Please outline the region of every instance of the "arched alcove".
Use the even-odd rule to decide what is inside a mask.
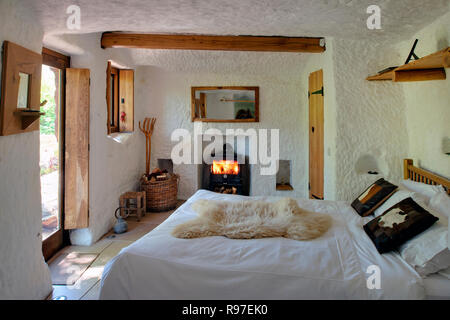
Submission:
[[[379,159],[373,155],[369,154],[365,154],[360,157],[357,161],[355,165],[355,171],[359,174],[371,174],[375,175],[380,174],[382,175],[386,173],[384,172],[383,171],[383,166],[379,164],[381,163]]]

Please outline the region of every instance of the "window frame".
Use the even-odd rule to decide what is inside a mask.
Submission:
[[[106,95],[107,101],[107,133],[109,134],[119,132],[119,80],[120,82],[119,73],[119,69],[112,66],[111,61],[108,61],[107,72],[107,91]]]
[[[112,61],[108,61],[106,73],[106,90],[107,112],[107,134],[123,132],[134,132],[134,69],[124,69],[119,67],[113,66]],[[126,112],[125,117],[126,120],[121,120],[121,111]],[[131,71],[132,77],[128,76]],[[120,78],[124,78],[125,79],[121,82]]]
[[[52,257],[62,248],[70,244],[69,235],[69,231],[65,229],[64,220],[65,222],[65,138],[65,130],[66,96],[66,69],[70,68],[71,57],[65,55],[47,48],[43,46],[42,51],[42,64],[61,70],[61,83],[60,120],[61,121],[59,145],[60,155],[60,170],[59,183],[60,187],[59,204],[59,209],[60,229],[46,239],[42,241],[42,250],[45,261],[48,261]]]

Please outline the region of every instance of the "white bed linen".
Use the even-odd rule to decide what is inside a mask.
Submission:
[[[433,300],[450,300],[450,280],[441,275],[437,274],[432,274],[423,279],[426,294],[428,299]]]
[[[300,207],[317,212],[330,214],[333,219],[333,227],[320,238],[310,241],[299,241],[282,238],[272,238],[245,240],[234,240],[219,236],[194,239],[177,239],[170,234],[173,227],[198,216],[191,208],[191,204],[198,199],[209,199],[235,201],[248,200],[248,197],[224,195],[200,189],[163,223],[143,237],[124,249],[106,265],[101,282],[100,299],[422,299],[426,297],[422,279],[397,253],[379,254],[361,226],[372,218],[360,218],[348,203],[302,199],[297,199]],[[366,282],[370,274],[365,272],[370,265],[377,265],[381,270],[381,289],[367,289]],[[276,197],[250,197],[272,201]]]

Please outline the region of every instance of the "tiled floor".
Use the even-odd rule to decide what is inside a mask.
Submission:
[[[134,217],[127,218],[128,228],[128,232],[121,234],[115,234],[111,231],[105,235],[98,242],[91,246],[69,246],[64,248],[59,252],[49,261],[49,265],[62,253],[69,253],[73,252],[82,253],[96,253],[98,256],[76,282],[74,285],[53,285],[53,292],[49,299],[86,300],[93,300],[98,299],[100,287],[100,281],[103,270],[106,263],[119,253],[121,249],[129,245],[152,230],[171,215],[174,211],[155,213],[147,213],[138,223]],[[183,201],[179,201],[178,206],[182,205]]]

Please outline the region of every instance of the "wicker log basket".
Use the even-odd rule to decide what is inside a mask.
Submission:
[[[147,211],[158,212],[171,210],[175,208],[177,203],[177,196],[179,176],[175,174],[155,168],[150,175],[151,140],[151,137],[153,133],[156,120],[156,118],[145,118],[143,124],[139,120],[139,127],[146,138],[146,172],[141,179],[141,191],[145,191],[147,204],[146,202]]]
[[[169,178],[164,180],[155,180],[153,181],[149,180],[141,179],[141,190],[146,192],[147,207],[147,211],[158,212],[171,210],[175,208],[177,203],[177,196],[179,176],[175,174],[171,174]]]

